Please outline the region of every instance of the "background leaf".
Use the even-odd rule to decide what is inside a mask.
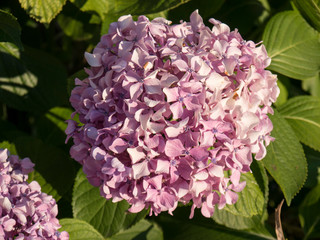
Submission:
[[[320,184],[319,184],[309,192],[302,203],[299,209],[299,214],[300,222],[306,234],[305,239],[312,238],[319,238],[320,236],[320,216],[318,211],[320,208]]]
[[[320,151],[320,99],[316,97],[308,96],[299,96],[290,99],[283,105],[278,109],[281,114],[287,121],[295,132],[300,141],[309,146],[319,151]]]
[[[307,177],[307,163],[304,154],[303,149],[291,127],[281,115],[275,110],[274,115],[270,115],[270,118],[273,124],[273,130],[271,134],[275,139],[267,148],[267,155],[262,161],[267,170],[279,185],[283,193],[288,205],[290,205],[292,199],[299,191],[302,187]]]
[[[22,50],[23,48],[20,38],[21,33],[21,29],[19,24],[16,18],[12,15],[11,14],[4,11],[0,10],[0,42],[10,42],[17,46],[18,48]]]
[[[153,224],[148,221],[144,219],[143,219],[137,223],[130,228],[126,230],[120,232],[114,235],[109,239],[112,240],[130,240],[134,239],[137,240],[141,239],[152,240],[159,240],[163,239],[163,234],[160,228],[155,224]]]
[[[66,0],[19,0],[19,1],[21,5],[27,12],[31,17],[38,21],[42,23],[50,23],[55,17],[62,9],[63,6],[66,2]]]
[[[43,112],[54,106],[66,104],[67,98],[67,93],[65,88],[66,76],[66,71],[60,63],[54,58],[46,53],[25,47],[25,51],[20,53],[20,58],[15,57],[0,45],[0,101],[20,110],[25,110],[35,112]]]
[[[100,196],[99,188],[93,187],[88,181],[85,175],[81,169],[80,169],[75,180],[72,203],[73,209],[73,213],[75,218],[83,220],[89,223],[99,231],[103,236],[107,237],[113,235],[121,230],[128,228],[134,224],[141,219],[145,217],[146,211],[135,214],[126,212],[130,205],[125,201],[115,203]]]
[[[62,226],[59,230],[60,232],[65,231],[69,232],[70,240],[104,240],[103,236],[89,224],[87,222],[77,219],[66,218],[60,220],[60,225]]]
[[[291,11],[282,12],[274,16],[268,23],[266,27],[262,38],[266,47],[269,56],[272,60],[269,69],[270,69],[292,78],[302,80],[317,76],[319,75],[320,61],[320,52],[319,33],[312,28],[308,24],[297,12]]]
[[[41,175],[38,171],[35,170],[31,172],[28,177],[28,181],[29,183],[33,181],[37,181],[41,187],[41,191],[47,194],[52,196],[56,201],[57,202],[59,201],[61,197],[58,193],[52,186],[52,185],[47,182],[46,181]]]
[[[293,0],[293,1],[295,5],[301,13],[308,21],[313,27],[319,31],[320,31],[320,1],[318,0]]]

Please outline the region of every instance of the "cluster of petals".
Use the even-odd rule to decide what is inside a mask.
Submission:
[[[0,239],[13,240],[41,240],[45,239],[56,240],[69,240],[68,232],[60,232],[56,230],[61,227],[57,218],[56,218],[58,211],[56,203],[52,196],[42,193],[40,185],[36,181],[32,181],[29,185],[27,181],[28,175],[33,169],[34,164],[30,160],[29,158],[19,159],[18,155],[11,155],[7,149],[0,149]]]
[[[118,22],[111,23],[108,34],[103,36],[92,53],[84,53],[90,68],[84,70],[89,76],[83,80],[75,79],[76,87],[72,90],[70,101],[75,111],[73,115],[78,114],[80,123],[70,119],[66,130],[67,140],[72,137],[74,143],[70,150],[71,156],[83,166],[83,170],[91,184],[100,187],[101,195],[115,202],[125,200],[131,205],[129,211],[138,212],[145,208],[156,215],[163,211],[167,211],[171,214],[179,202],[185,204],[192,202],[191,218],[195,208],[201,208],[201,213],[207,217],[212,216],[216,205],[221,209],[227,204],[234,204],[246,183],[240,180],[241,173],[249,172],[253,153],[258,161],[266,155],[266,147],[273,138],[269,135],[273,127],[267,113],[273,113],[271,106],[279,94],[275,75],[264,69],[271,63],[263,45],[243,40],[237,30],[231,31],[228,26],[214,19],[209,19],[214,28],[206,27],[197,10],[191,14],[190,21],[174,25],[164,18],[157,18],[151,21],[145,16],[140,16],[135,22],[130,15],[119,17]]]

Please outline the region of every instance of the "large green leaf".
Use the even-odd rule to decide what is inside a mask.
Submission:
[[[259,186],[252,173],[249,172],[241,175],[241,181],[246,181],[246,186],[242,192],[238,193],[239,198],[238,199],[238,200],[235,204],[231,205],[226,205],[224,209],[236,215],[239,215],[245,217],[250,217],[254,215],[261,214],[262,214],[265,201],[264,198],[264,194],[259,187]]]
[[[299,96],[290,99],[283,105],[278,109],[281,114],[287,121],[295,132],[300,141],[309,146],[319,151],[320,151],[320,99],[316,97],[308,96]]]
[[[263,40],[269,55],[272,59],[270,69],[295,79],[303,80],[317,76],[319,75],[320,61],[320,52],[319,33],[309,26],[307,22],[295,11],[288,11],[286,12],[282,12],[274,16],[268,23],[264,31]]]
[[[307,177],[307,164],[302,147],[298,139],[293,130],[283,117],[275,109],[274,115],[270,116],[274,127],[271,134],[275,139],[267,148],[267,155],[262,161],[267,170],[279,185],[283,193],[288,205],[290,205],[292,199],[299,191],[302,187]]]
[[[319,184],[309,192],[302,203],[299,208],[299,216],[300,222],[304,230],[305,234],[306,235],[304,239],[313,238],[320,238],[320,217],[319,213],[320,205],[320,184]]]
[[[6,44],[0,44],[0,101],[14,108],[21,110],[26,110],[34,112],[39,112],[44,111],[58,105],[64,105],[67,101],[67,93],[65,88],[66,80],[66,69],[53,57],[43,52],[33,49],[25,47],[25,51],[21,52],[16,52]]]
[[[62,9],[63,6],[66,2],[66,0],[19,0],[19,1],[21,5],[27,12],[31,17],[38,21],[42,23],[50,23],[55,17]]]
[[[97,229],[102,235],[106,237],[111,236],[123,229],[128,228],[145,216],[146,212],[144,211],[137,214],[128,213],[127,210],[129,206],[128,202],[123,201],[115,203],[100,196],[99,188],[93,187],[88,181],[85,175],[82,171],[82,169],[80,169],[75,180],[72,203],[74,217],[85,221],[89,223]]]
[[[293,1],[295,5],[301,13],[312,26],[320,32],[320,1],[318,0],[293,0]]]
[[[169,9],[171,9],[189,1],[190,0],[161,0],[157,1],[141,0],[133,0],[129,1],[125,0],[69,0],[73,3],[83,11],[96,11],[103,20],[111,14],[112,15],[120,16],[126,14],[136,15],[156,13]]]
[[[0,42],[10,42],[17,46],[19,49],[23,49],[22,44],[20,39],[21,29],[19,24],[17,20],[14,16],[9,13],[0,10]]]
[[[65,231],[69,232],[70,240],[104,240],[104,237],[96,230],[91,225],[84,221],[77,219],[66,218],[60,220],[60,223],[62,227],[59,229],[60,232]]]

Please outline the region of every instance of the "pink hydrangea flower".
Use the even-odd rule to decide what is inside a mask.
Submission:
[[[273,112],[271,106],[279,94],[275,75],[264,69],[271,63],[263,45],[243,40],[237,30],[231,31],[228,26],[214,19],[209,20],[214,25],[212,29],[205,26],[200,15],[196,11],[191,14],[190,21],[172,25],[167,19],[157,18],[151,21],[142,15],[135,22],[130,15],[124,16],[110,25],[109,33],[103,36],[92,53],[85,53],[85,57],[90,66],[86,71],[88,77],[83,80],[75,79],[76,86],[71,93],[70,101],[80,119],[80,126],[73,120],[68,120],[67,136],[75,141],[70,151],[71,156],[81,164],[90,183],[100,187],[102,196],[115,202],[125,200],[131,205],[130,212],[138,212],[145,208],[150,209],[150,214],[158,214],[163,211],[167,211],[171,214],[179,202],[186,204],[193,201],[191,217],[195,208],[201,208],[202,215],[209,217],[213,215],[215,205],[222,209],[226,204],[234,204],[246,183],[240,181],[240,175],[249,171],[253,153],[258,161],[266,155],[265,147],[273,139],[270,135],[272,124],[267,114]]]
[[[37,181],[33,181],[29,184],[26,180],[28,179],[28,173],[32,171],[34,165],[29,158],[19,159],[19,157],[15,155],[11,155],[7,149],[0,149],[0,239],[13,240],[41,240],[45,239],[56,240],[68,240],[69,236],[67,232],[58,232],[57,230],[61,227],[57,218],[58,210],[55,200],[50,196],[41,192],[41,188]]]

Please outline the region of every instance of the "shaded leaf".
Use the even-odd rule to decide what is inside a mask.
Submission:
[[[320,52],[319,33],[312,28],[308,24],[297,12],[291,11],[282,12],[274,16],[268,23],[264,31],[263,40],[269,55],[272,60],[269,69],[273,70],[287,76],[295,79],[304,80],[318,75],[320,66]]]
[[[187,221],[183,220],[167,215],[161,215],[157,217],[157,221],[161,224],[163,231],[164,235],[164,239],[168,240],[175,239],[201,240],[206,239],[218,239],[231,240],[264,239],[275,239],[271,237],[262,236],[255,233],[251,233],[247,231],[242,231],[234,230],[218,225],[213,222],[208,221],[204,222],[195,219]]]
[[[293,0],[293,1],[295,5],[303,16],[314,28],[320,32],[320,1],[318,0]]]
[[[290,99],[283,105],[278,109],[281,114],[287,121],[295,132],[300,141],[309,146],[319,151],[320,151],[320,99],[316,97],[308,96],[299,96]]]
[[[320,205],[320,184],[319,184],[309,192],[303,201],[299,208],[299,216],[300,222],[304,230],[305,234],[305,239],[312,238],[320,237],[320,217],[319,213]]]
[[[52,196],[56,201],[57,203],[61,197],[58,193],[52,186],[52,185],[47,182],[46,181],[41,175],[39,172],[34,170],[34,171],[31,172],[28,177],[28,181],[29,183],[33,181],[37,181],[41,187],[41,191],[47,194]]]
[[[129,240],[136,239],[134,240],[142,239],[153,240],[158,239],[162,239],[161,236],[162,232],[160,228],[155,229],[155,226],[143,218],[142,220],[128,229],[120,232],[114,235],[109,239],[112,240]],[[148,233],[149,235],[150,233],[149,238],[148,237]]]
[[[65,104],[67,100],[65,85],[66,81],[66,70],[56,59],[45,53],[37,50],[25,47],[25,51],[17,54],[8,51],[8,45],[4,49],[4,44],[0,44],[0,101],[14,108],[21,110],[25,110],[35,112],[41,112],[51,108],[51,107]]]
[[[307,159],[308,165],[308,177],[304,186],[309,188],[313,188],[314,187],[318,184],[320,184],[320,152],[314,150],[306,146],[304,146],[304,151]]]
[[[52,144],[58,146],[65,146],[65,141],[66,137],[65,130],[67,126],[66,120],[69,119],[73,111],[69,108],[63,107],[55,107],[51,109],[47,112],[47,113],[38,118],[37,119],[35,125],[36,132],[39,137],[46,143]]]
[[[65,152],[58,148],[54,146],[48,144],[44,144],[41,140],[34,137],[26,136],[21,136],[13,139],[19,156],[21,157],[29,157],[34,164],[35,162],[35,169],[40,173],[47,183],[48,183],[55,189],[56,189],[59,195],[62,196],[68,191],[69,191],[72,185],[74,177],[73,162]]]
[[[77,219],[65,218],[60,220],[60,225],[63,226],[59,229],[60,233],[62,231],[66,231],[69,233],[70,239],[71,240],[104,240],[103,236],[89,224],[87,222]]]
[[[85,175],[81,169],[80,169],[75,180],[72,203],[74,217],[85,221],[89,223],[99,231],[102,235],[106,237],[111,236],[123,229],[128,228],[145,216],[146,212],[144,211],[137,214],[128,213],[127,210],[129,208],[129,204],[125,201],[115,203],[100,196],[99,188],[93,187],[88,181]]]
[[[66,2],[66,0],[19,0],[21,7],[25,9],[30,16],[36,20],[42,23],[50,23],[55,17],[62,9],[63,6]]]
[[[19,24],[16,18],[12,15],[11,14],[4,11],[0,10],[0,42],[10,42],[17,46],[18,48],[22,50],[23,48],[20,38],[21,33],[21,29]]]
[[[307,165],[302,146],[299,142],[293,130],[283,117],[275,109],[274,115],[270,115],[270,118],[273,124],[273,130],[271,134],[275,139],[267,148],[267,155],[262,161],[267,170],[279,185],[285,197],[287,204],[290,205],[292,199],[299,191],[302,187],[307,177]]]

